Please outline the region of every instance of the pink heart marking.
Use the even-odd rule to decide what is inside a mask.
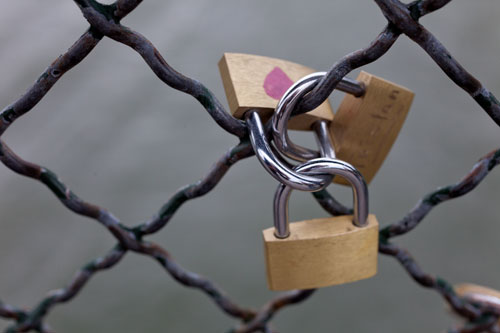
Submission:
[[[293,82],[282,69],[276,66],[267,75],[264,81],[263,87],[267,95],[277,100],[279,100],[293,83]]]

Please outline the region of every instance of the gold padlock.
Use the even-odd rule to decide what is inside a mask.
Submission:
[[[362,71],[356,81],[344,79],[335,87],[347,93],[334,116],[328,100],[312,111],[287,119],[287,129],[310,130],[315,121],[322,120],[329,123],[337,157],[354,165],[363,175],[369,184],[384,161],[397,137],[409,111],[414,96],[413,92],[404,87]],[[245,111],[252,109],[257,109],[264,123],[270,118],[280,99],[288,88],[295,82],[307,75],[312,74],[314,70],[299,64],[279,59],[254,55],[234,53],[225,53],[219,63],[219,68],[231,112],[236,118],[242,118]],[[350,185],[337,176],[333,181],[345,185]],[[344,86],[344,82],[351,82]],[[356,85],[356,92],[352,90]],[[307,158],[297,160],[307,160]]]
[[[466,283],[458,284],[453,287],[456,294],[460,297],[465,299],[470,302],[484,304],[497,309],[500,309],[500,291],[490,288],[474,284]]]
[[[296,171],[313,175],[333,174],[343,177],[350,183],[353,189],[354,207],[354,215],[325,218],[288,223],[288,200],[293,188],[280,184],[274,198],[274,227],[263,230],[266,261],[268,286],[272,290],[309,289],[352,282],[371,277],[376,274],[377,268],[378,238],[378,222],[374,214],[368,215],[368,190],[362,175],[351,165],[343,161],[326,158],[318,158],[309,161],[299,166]]]
[[[351,95],[346,95],[340,105],[330,126],[331,135],[333,139],[337,157],[348,162],[357,168],[363,175],[367,183],[371,181],[385,159],[399,133],[408,113],[414,97],[413,92],[404,87],[362,71],[356,79],[365,84],[365,94],[359,98]],[[348,185],[345,181],[336,177],[334,181],[341,184]]]
[[[294,82],[306,75],[311,74],[314,70],[302,65],[279,59],[255,55],[235,53],[225,53],[219,62],[219,68],[231,113],[234,117],[242,119],[246,110],[257,109],[263,122],[267,121],[272,115],[281,97]],[[302,130],[310,130],[312,124],[319,119],[329,121],[333,120],[333,111],[328,100],[314,110],[291,119],[288,125],[289,129]]]

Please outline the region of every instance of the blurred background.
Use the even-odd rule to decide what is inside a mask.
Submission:
[[[201,178],[222,154],[238,141],[222,130],[193,98],[162,84],[133,50],[105,38],[84,62],[65,75],[35,109],[21,118],[6,132],[4,139],[19,156],[52,169],[80,196],[110,210],[129,226],[148,219],[178,188]],[[206,84],[227,106],[217,64],[223,52],[244,52],[286,59],[320,70],[327,70],[341,57],[368,44],[384,28],[386,21],[373,1],[336,0],[296,1],[185,0],[181,1],[145,1],[122,22],[151,40],[175,69]],[[396,143],[370,187],[371,210],[383,226],[400,219],[424,195],[439,186],[455,183],[486,153],[500,146],[500,130],[468,95],[450,81],[425,52],[405,37],[401,37],[386,56],[362,69],[405,86],[416,93],[414,104]],[[272,225],[271,202],[277,184],[253,157],[236,164],[210,195],[185,203],[165,229],[150,238],[165,247],[182,266],[212,279],[243,306],[258,307],[274,294],[266,288],[261,230]],[[19,176],[0,165],[0,300],[21,307],[32,307],[50,290],[65,286],[84,263],[106,253],[116,242],[97,222],[70,213],[42,184]],[[67,305],[57,306],[48,318],[56,332],[223,332],[235,324],[202,293],[179,285],[153,260],[130,253],[114,269],[97,274],[79,295]],[[273,326],[281,332],[439,332],[455,324],[442,299],[434,292],[423,289],[414,282],[394,259],[380,256],[378,276],[365,281],[323,289],[304,304],[279,312]],[[500,188],[500,172],[495,169],[473,193],[436,207],[416,230],[394,241],[410,250],[424,270],[455,283],[468,281],[500,289],[498,195]],[[58,55],[64,52],[89,26],[73,1],[0,1],[0,99],[2,108],[20,96]],[[457,0],[420,21],[439,38],[457,59],[490,90],[500,96],[500,23],[500,2]],[[309,194],[294,192],[290,203],[292,220],[327,216]],[[333,184],[328,190],[346,204],[350,204],[350,190]],[[293,138],[307,145],[314,146],[312,133],[296,133]],[[332,104],[339,105],[341,93],[332,94]],[[0,319],[0,330],[9,324]]]

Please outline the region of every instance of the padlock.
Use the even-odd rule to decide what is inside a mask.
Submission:
[[[246,110],[253,109],[258,110],[263,122],[267,121],[272,115],[281,97],[293,83],[304,76],[316,71],[303,65],[279,59],[254,55],[234,53],[225,53],[219,62],[219,68],[231,113],[234,117],[242,119]],[[333,111],[328,100],[314,110],[291,119],[288,125],[289,129],[302,130],[310,130],[312,124],[320,118],[329,121],[333,120]]]
[[[268,286],[272,290],[309,289],[352,282],[371,277],[376,274],[377,268],[378,238],[378,222],[374,214],[368,215],[368,190],[361,174],[351,165],[342,161],[324,158],[317,158],[309,161],[299,166],[296,171],[306,173],[317,176],[327,174],[337,175],[345,178],[353,186],[354,208],[354,215],[315,219],[292,223],[288,224],[288,199],[293,188],[280,184],[274,197],[274,227],[263,230],[266,261]]]
[[[408,113],[414,97],[413,92],[401,86],[365,72],[361,72],[356,81],[345,79],[338,83],[337,89],[351,92],[345,96],[334,116],[328,99],[313,111],[287,119],[287,129],[310,130],[314,122],[324,120],[330,123],[330,129],[337,157],[354,165],[363,175],[369,184],[384,161],[399,133]],[[270,118],[280,99],[289,87],[295,82],[314,71],[310,68],[294,63],[279,59],[247,54],[226,53],[218,63],[231,113],[238,118],[243,118],[243,114],[250,109],[257,109],[264,123]],[[348,185],[343,179],[336,177],[333,181],[344,185]],[[363,91],[362,96],[356,97]]]
[[[494,310],[496,312],[500,311],[500,291],[490,288],[479,285],[467,283],[462,283],[453,286],[453,291],[462,299],[468,302],[479,305],[486,308]],[[461,320],[466,324],[466,318],[461,316],[457,316],[457,314],[449,305],[448,307],[449,312],[457,317]],[[500,325],[500,320],[497,320],[497,325]]]
[[[371,181],[385,159],[399,133],[408,113],[415,94],[406,88],[362,71],[356,79],[365,84],[365,94],[359,98],[351,95],[346,95],[340,105],[330,126],[331,135],[333,139],[337,157],[350,163],[362,173],[367,183]],[[336,177],[334,181],[341,184],[348,185],[345,181]]]
[[[465,283],[455,285],[453,289],[458,296],[465,299],[470,302],[483,304],[500,310],[500,291],[490,288],[474,284]]]

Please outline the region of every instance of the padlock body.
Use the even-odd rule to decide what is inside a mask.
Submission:
[[[271,117],[281,97],[292,84],[305,76],[314,72],[311,68],[291,62],[275,58],[247,54],[233,53],[225,53],[219,62],[219,67],[230,110],[233,116],[241,119],[246,111],[250,109],[257,109],[264,123]],[[310,130],[313,123],[318,120],[332,121],[333,117],[333,112],[328,99],[314,110],[291,118],[288,124],[288,129],[301,130]]]
[[[371,181],[384,161],[399,133],[408,113],[415,94],[406,88],[365,72],[361,72],[356,80],[365,84],[365,94],[361,97],[346,95],[340,105],[330,126],[331,137],[333,138],[337,158],[345,161],[351,164],[361,172],[367,183]],[[349,185],[343,178],[335,177],[334,182]]]
[[[366,227],[358,227],[352,224],[352,215],[316,219],[290,223],[290,237],[283,239],[276,238],[274,234],[274,227],[263,231],[267,272],[268,287],[273,290],[310,289],[353,282],[371,277],[377,273],[378,234],[378,222],[375,215],[369,214]]]
[[[454,285],[453,289],[458,296],[469,301],[476,303],[481,303],[500,309],[500,291],[490,288],[479,285],[468,283],[464,283],[460,284]]]

